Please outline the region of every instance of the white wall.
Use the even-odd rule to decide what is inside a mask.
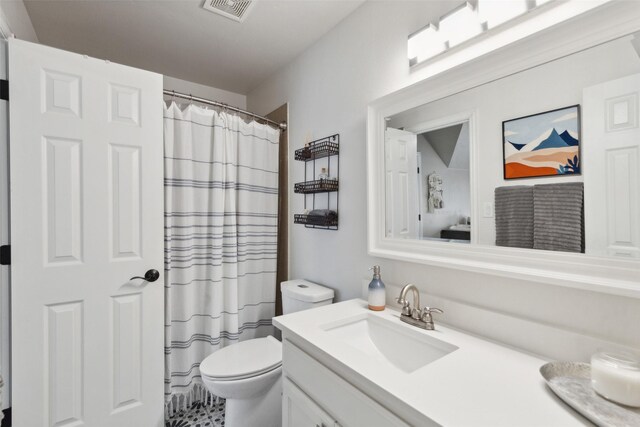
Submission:
[[[38,38],[35,31],[24,4],[23,0],[0,0],[0,26],[7,37],[8,36],[13,33],[17,38],[28,41],[34,42],[38,42]]]
[[[640,336],[636,326],[640,324],[640,300],[491,276],[383,259],[375,259],[367,256],[366,215],[366,105],[381,96],[420,80],[430,71],[425,67],[411,74],[407,65],[406,47],[407,35],[447,12],[457,2],[368,1],[294,61],[248,94],[248,108],[259,113],[265,113],[288,101],[290,110],[290,159],[294,150],[301,147],[307,133],[316,138],[335,133],[341,134],[340,231],[311,230],[292,223],[293,213],[302,211],[302,198],[290,189],[291,255],[291,277],[302,277],[336,288],[339,301],[361,296],[362,280],[371,264],[381,264],[383,281],[390,286],[413,282],[427,294],[425,301],[431,306],[440,305],[447,312],[440,318],[450,324],[548,357],[585,360],[597,346],[607,341],[640,348]],[[293,181],[302,180],[303,172],[301,162],[291,162],[290,171]]]
[[[246,109],[246,95],[244,95],[220,89],[191,82],[168,76],[164,76],[163,81],[163,89],[172,90],[220,102],[243,109]],[[176,102],[188,102],[177,99],[176,99]],[[170,99],[170,97],[165,96],[165,99]]]

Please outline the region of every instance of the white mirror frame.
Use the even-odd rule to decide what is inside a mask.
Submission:
[[[640,298],[640,261],[598,257],[581,254],[501,247],[391,238],[385,235],[385,208],[384,149],[385,118],[443,98],[615,39],[640,30],[640,8],[633,2],[612,2],[562,24],[544,31],[514,44],[385,96],[371,103],[368,108],[367,137],[368,253],[372,256],[458,269],[636,298]]]

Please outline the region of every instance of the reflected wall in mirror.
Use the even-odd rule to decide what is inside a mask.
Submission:
[[[405,129],[387,128],[385,132],[385,154],[387,209],[386,235],[390,237],[453,242],[470,243],[471,236],[470,175],[470,121],[466,118],[452,117],[433,122],[422,123]]]
[[[640,259],[640,105],[640,33],[635,33],[417,107],[386,118],[385,147],[386,203],[386,237],[461,242],[569,252],[585,252],[591,255]],[[579,109],[581,129],[571,129],[575,136],[580,135],[579,158],[580,173],[505,180],[502,122],[568,107]],[[563,142],[562,138],[554,138],[554,125],[540,131],[540,141]],[[550,168],[564,167],[568,159],[547,159]],[[577,151],[574,146],[564,151]]]

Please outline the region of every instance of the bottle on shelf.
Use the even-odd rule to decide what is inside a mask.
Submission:
[[[311,158],[311,152],[308,141],[307,143],[305,143],[304,147],[300,152],[300,154],[301,158],[305,160]]]
[[[328,180],[329,178],[327,171],[327,168],[322,167],[321,170],[320,174],[318,176],[318,180]]]

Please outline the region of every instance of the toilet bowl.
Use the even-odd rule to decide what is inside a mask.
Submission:
[[[248,340],[224,348],[207,357],[200,366],[200,370],[203,382],[209,391],[215,395],[226,399],[225,418],[225,426],[253,426],[276,427],[281,426],[281,400],[282,346],[280,342],[271,336]]]
[[[225,427],[280,427],[282,420],[281,404],[282,386],[282,344],[271,335],[264,338],[257,338],[239,342],[219,350],[205,358],[200,365],[200,372],[204,384],[211,393],[226,400]],[[332,303],[334,295],[333,290],[304,280],[293,280],[282,283],[283,310],[285,314]]]

